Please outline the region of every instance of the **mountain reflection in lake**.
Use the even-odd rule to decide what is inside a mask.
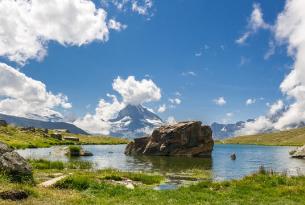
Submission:
[[[305,173],[305,160],[293,159],[289,157],[289,152],[294,147],[261,146],[249,145],[215,145],[212,157],[211,159],[205,158],[173,157],[143,156],[128,156],[124,155],[124,150],[126,145],[84,145],[83,147],[95,155],[91,157],[81,157],[76,159],[92,161],[97,169],[110,168],[114,168],[127,171],[154,171],[162,173],[180,173],[192,169],[211,170],[215,180],[219,180],[235,178],[239,178],[257,171],[261,165],[280,172],[284,171],[291,175]],[[24,150],[18,150],[19,153],[26,158],[68,161],[69,160],[75,160],[75,158],[72,159],[64,155],[64,147],[60,146],[56,146],[51,148],[28,149]],[[234,161],[230,159],[230,154],[234,152],[238,158]]]

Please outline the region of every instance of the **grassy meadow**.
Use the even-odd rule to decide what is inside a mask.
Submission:
[[[29,148],[36,148],[49,147],[55,145],[71,145],[76,144],[80,145],[91,144],[124,144],[129,143],[127,139],[118,138],[106,136],[99,136],[77,135],[69,133],[63,133],[62,136],[67,136],[78,137],[80,141],[78,142],[66,140],[60,140],[49,137],[46,137],[45,133],[37,131],[35,132],[28,131],[24,131],[17,127],[11,126],[5,127],[0,127],[0,141],[5,143],[16,149]],[[51,129],[49,132],[50,133],[54,132]]]
[[[273,132],[275,133],[259,134],[255,135],[243,136],[234,137],[219,141],[217,141],[217,143],[230,144],[248,144],[259,145],[280,146],[303,146],[305,143],[305,128],[300,128],[298,129],[292,129],[287,131]]]

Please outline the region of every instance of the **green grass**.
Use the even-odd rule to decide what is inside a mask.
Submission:
[[[67,133],[63,133],[63,136],[70,136],[77,137],[81,140],[78,142],[63,140],[58,140],[47,136],[42,132],[38,131],[34,132],[27,131],[22,131],[20,128],[12,126],[5,127],[0,127],[0,141],[5,143],[16,149],[33,148],[39,148],[48,147],[56,145],[72,145],[79,144],[77,145],[92,144],[127,144],[129,140],[125,139],[106,136],[96,136],[78,135]],[[50,131],[50,133],[52,132],[54,131]]]
[[[164,205],[171,204],[175,205],[196,204],[220,204],[241,204],[245,205],[268,204],[280,205],[299,204],[304,204],[305,198],[305,176],[293,177],[271,173],[262,169],[258,173],[244,178],[240,180],[234,180],[219,182],[205,181],[192,185],[180,188],[176,190],[158,191],[152,190],[150,186],[143,185],[137,187],[133,190],[128,189],[123,186],[110,184],[100,179],[113,176],[122,177],[129,173],[112,170],[102,170],[97,172],[77,171],[72,172],[72,175],[56,184],[55,188],[40,188],[34,185],[20,184],[16,184],[9,182],[4,176],[0,177],[0,191],[15,189],[26,190],[30,195],[29,199],[19,202],[18,204],[29,204],[33,205],[40,204],[80,204],[131,205],[142,205],[146,204],[153,205]],[[14,202],[4,201],[0,200],[0,204],[15,204]],[[141,180],[145,174],[141,172]]]
[[[106,170],[102,170],[98,171],[98,175],[100,179],[109,179],[119,181],[125,178],[131,179],[131,180],[140,182],[147,185],[157,184],[163,181],[164,181],[164,177],[159,175],[153,174],[144,173],[138,172],[125,172],[119,171],[115,169],[104,169]]]
[[[261,134],[245,136],[241,136],[229,138],[221,141],[217,141],[216,143],[231,144],[249,144],[258,145],[279,146],[301,146],[305,144],[305,128],[300,128],[298,129],[293,129],[288,131],[284,131],[265,134]]]
[[[30,163],[33,168],[39,170],[44,170],[53,169],[62,170],[66,168],[67,169],[91,169],[93,166],[92,162],[86,161],[70,161],[65,163],[61,161],[50,161],[42,159],[38,159],[40,160],[29,160]]]
[[[81,149],[81,147],[77,145],[71,145],[68,147],[69,153],[72,153],[80,155]]]

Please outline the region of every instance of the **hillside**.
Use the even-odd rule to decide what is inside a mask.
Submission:
[[[49,147],[55,145],[81,144],[127,144],[128,140],[120,138],[116,138],[107,136],[97,136],[83,135],[79,135],[68,133],[62,133],[63,136],[71,136],[79,138],[79,142],[77,142],[66,140],[60,140],[50,137],[50,134],[54,131],[50,130],[48,134],[46,134],[39,129],[36,129],[36,131],[25,131],[20,128],[12,126],[2,127],[0,125],[0,142],[4,142],[14,148],[30,148],[45,147]]]
[[[267,145],[275,145],[286,146],[284,145],[291,146],[300,146],[305,144],[305,128],[303,127],[304,128],[293,129],[288,131],[284,131],[265,134],[261,134],[246,136],[241,136],[230,138],[221,141],[217,141],[220,143],[229,144],[246,144]]]
[[[88,134],[88,133],[72,124],[63,122],[59,122],[43,121],[39,120],[31,119],[20,117],[8,115],[0,114],[0,120],[1,118],[3,119],[9,124],[14,125],[20,127],[31,127],[47,129],[64,129],[69,130],[69,132],[76,134],[84,134],[84,135]]]

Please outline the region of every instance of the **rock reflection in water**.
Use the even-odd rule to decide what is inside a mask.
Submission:
[[[171,172],[176,173],[183,172],[194,169],[203,170],[211,170],[212,168],[212,159],[210,158],[201,158],[179,157],[170,157],[148,156],[132,156],[130,157],[134,158],[136,164],[145,164],[149,166],[151,171],[157,171],[164,174]]]

